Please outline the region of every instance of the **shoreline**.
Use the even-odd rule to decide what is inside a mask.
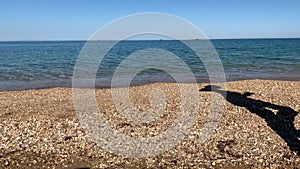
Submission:
[[[293,130],[300,130],[300,81],[257,80],[226,81],[227,93],[226,106],[223,111],[222,118],[219,123],[218,129],[204,144],[198,144],[204,124],[203,121],[209,112],[211,104],[211,92],[204,90],[208,83],[198,84],[199,90],[199,98],[200,108],[194,126],[184,139],[172,149],[159,155],[143,159],[125,158],[106,151],[89,139],[81,126],[74,109],[71,88],[56,88],[33,90],[11,91],[0,91],[0,133],[0,165],[9,168],[21,167],[26,168],[44,168],[48,167],[61,168],[78,168],[82,167],[91,168],[122,168],[137,167],[160,168],[170,167],[175,168],[184,166],[188,168],[232,168],[236,167],[243,168],[279,168],[283,166],[290,168],[300,166],[300,155],[293,151],[298,142],[292,143],[288,140],[294,139]],[[176,112],[180,110],[178,85],[185,84],[159,83],[129,87],[130,98],[141,111],[149,109],[149,91],[157,88],[165,92],[168,103],[166,107],[166,114],[150,125],[129,122],[115,110],[111,97],[111,91],[116,89],[95,89],[96,99],[100,109],[112,127],[122,133],[134,137],[146,137],[157,135],[171,125],[176,117]],[[270,116],[264,116],[259,112],[270,113]],[[269,109],[264,108],[269,105]],[[285,127],[283,120],[287,124]],[[285,118],[291,116],[293,118]]]
[[[53,81],[26,81],[10,82],[13,84],[18,83],[20,83],[15,86],[11,86],[6,88],[7,89],[0,88],[0,92],[11,91],[33,90],[45,89],[58,88],[73,88],[72,85],[72,80],[70,79],[63,79],[65,80]],[[232,82],[250,80],[262,80],[283,81],[287,81],[296,82],[300,81],[300,75],[292,75],[290,76],[280,76],[274,77],[276,76],[263,77],[243,78],[236,78],[226,79],[226,82]],[[128,87],[140,86],[158,83],[178,83],[174,81],[169,81],[159,80],[161,81],[145,82],[140,82],[136,84],[131,85]],[[106,89],[111,88],[110,83],[107,81],[100,85],[97,85],[93,88],[98,89]],[[210,83],[209,79],[205,78],[207,79],[202,79],[201,81],[197,81],[197,84],[203,84]],[[45,86],[45,85],[50,82],[56,82],[50,86],[49,87]],[[126,87],[128,86],[124,86],[120,85],[116,87]],[[89,87],[78,87],[81,88],[91,88]],[[182,82],[185,83],[192,83],[190,82]],[[9,86],[9,83],[5,85]]]

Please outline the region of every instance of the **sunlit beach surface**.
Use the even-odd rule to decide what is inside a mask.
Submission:
[[[0,165],[9,168],[54,168],[145,168],[178,168],[182,167],[193,168],[209,167],[222,168],[260,168],[271,167],[296,168],[300,166],[299,148],[300,110],[300,98],[299,81],[253,80],[226,82],[227,89],[226,106],[223,111],[217,131],[203,144],[199,144],[200,135],[205,123],[205,118],[210,112],[211,99],[210,84],[206,83],[198,84],[200,109],[192,129],[183,140],[172,149],[159,155],[143,159],[135,158],[125,158],[105,151],[90,139],[86,135],[74,110],[71,88],[54,88],[34,90],[14,91],[0,91]],[[138,109],[142,111],[149,109],[149,92],[153,89],[159,89],[164,92],[167,100],[166,108],[162,116],[156,121],[150,124],[133,123],[126,120],[116,109],[111,97],[111,90],[117,89],[95,89],[96,97],[101,112],[113,128],[126,135],[134,137],[153,137],[172,125],[177,117],[180,110],[180,94],[178,86],[185,84],[167,83],[154,83],[129,88],[130,98]],[[221,88],[215,92],[225,90]],[[221,93],[217,94],[222,98]]]

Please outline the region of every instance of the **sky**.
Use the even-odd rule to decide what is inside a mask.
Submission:
[[[101,27],[119,18],[124,16],[141,12],[157,12],[168,13],[185,19],[196,26],[210,39],[245,38],[300,38],[300,0],[206,0],[191,0],[189,1],[163,0],[91,0],[87,1],[81,0],[0,0],[0,41],[35,40],[86,40]]]

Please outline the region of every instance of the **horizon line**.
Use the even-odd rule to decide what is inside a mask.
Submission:
[[[182,41],[187,40],[243,40],[260,39],[300,39],[300,37],[264,37],[255,37],[253,38],[213,38],[201,39],[197,38],[193,39],[134,39],[120,40],[114,39],[108,40],[102,39],[97,40],[81,39],[64,39],[50,40],[52,39],[46,40],[0,40],[0,42],[20,42],[37,41],[35,42],[41,41],[39,42],[46,41],[44,42],[49,41],[161,41],[184,40]]]

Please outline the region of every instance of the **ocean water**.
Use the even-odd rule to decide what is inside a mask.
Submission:
[[[63,87],[71,87],[74,68],[79,54],[86,41],[19,41],[17,42],[0,42],[0,90],[18,90],[38,88]],[[210,40],[213,45],[221,60],[226,76],[227,81],[245,79],[251,79],[255,78],[262,79],[269,79],[300,80],[300,39],[229,39],[227,40]],[[96,76],[96,87],[109,87],[111,82],[112,77],[118,66],[125,58],[134,53],[148,49],[152,49],[159,48],[179,56],[190,69],[199,83],[209,81],[208,74],[203,64],[193,51],[186,47],[179,41],[172,41],[165,40],[161,41],[122,41],[112,48],[105,56],[99,66]],[[177,69],[181,71],[172,60],[168,60],[166,53],[154,51],[153,53],[149,52],[139,53],[144,56],[142,60],[133,61],[129,67],[138,67],[143,71],[138,72],[132,80],[131,85],[136,85],[157,82],[174,82],[172,76],[166,72],[158,69],[149,69],[142,70],[143,65],[139,65],[139,63],[146,62],[154,58],[166,59],[159,65],[169,68]],[[97,55],[97,50],[101,51],[101,47],[106,45],[111,42],[105,41],[94,41],[96,48],[95,55]],[[86,65],[88,71],[89,65]],[[193,44],[193,41],[188,42]],[[207,57],[209,60],[209,53]]]

